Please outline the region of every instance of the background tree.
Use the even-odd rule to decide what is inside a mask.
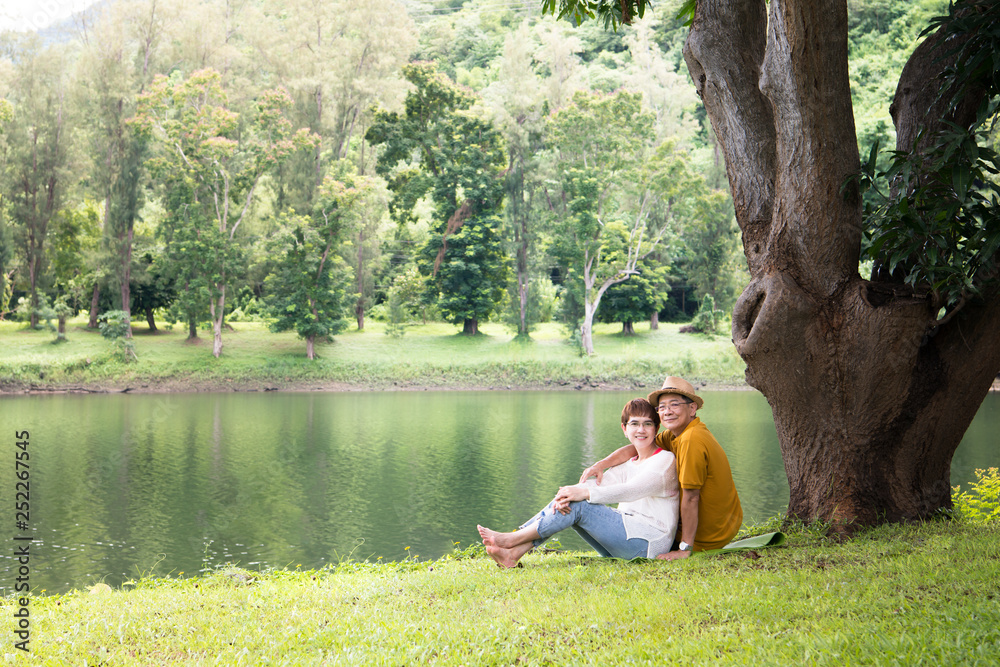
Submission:
[[[535,194],[538,189],[538,169],[536,156],[541,152],[544,127],[544,102],[541,80],[533,70],[530,50],[532,46],[527,22],[506,37],[497,81],[493,82],[483,94],[494,114],[495,122],[504,136],[508,157],[508,165],[504,181],[506,200],[505,212],[514,259],[514,280],[512,298],[516,311],[516,331],[519,336],[527,336],[535,322],[531,317],[540,309],[531,302],[539,299],[532,289],[542,276],[538,238],[539,232],[535,228],[539,215],[535,208]]]
[[[9,309],[13,291],[13,279],[16,269],[9,267],[15,254],[11,227],[8,221],[7,202],[5,198],[0,195],[0,321]],[[5,97],[0,97],[0,178],[5,175],[7,166],[9,146],[6,135],[13,117],[13,106]],[[1,66],[9,63],[0,63]]]
[[[119,289],[118,308],[126,314],[129,325],[126,335],[131,336],[131,273],[135,221],[142,203],[142,180],[146,146],[145,139],[130,126],[135,110],[135,99],[152,77],[151,70],[154,64],[154,53],[162,34],[162,10],[155,0],[142,0],[113,5],[93,14],[98,18],[91,26],[85,13],[79,33],[83,48],[78,63],[79,71],[77,97],[89,135],[93,161],[90,182],[104,204],[103,226],[109,257],[103,263]],[[92,318],[96,317],[97,294],[101,281],[95,280]]]
[[[503,222],[497,215],[475,215],[465,220],[459,230],[446,238],[447,246],[437,272],[433,271],[433,265],[442,254],[444,236],[434,236],[424,249],[423,265],[431,277],[428,282],[436,293],[438,307],[445,319],[454,323],[463,323],[463,334],[478,335],[478,323],[487,319],[501,305],[509,271],[501,237]]]
[[[194,222],[211,220],[215,229],[199,231],[200,239],[210,250],[201,257],[210,293],[209,308],[213,329],[213,353],[217,358],[222,352],[222,326],[225,313],[226,288],[239,261],[235,234],[252,206],[256,188],[263,176],[297,149],[314,144],[313,138],[304,128],[295,133],[284,113],[292,101],[283,90],[264,91],[258,96],[253,110],[240,126],[241,116],[228,108],[220,74],[211,70],[201,70],[182,82],[159,77],[140,99],[136,125],[153,134],[161,145],[161,154],[154,161],[157,171],[188,182],[177,187],[191,197],[183,206],[200,207],[202,215],[181,216],[176,219]]]
[[[609,323],[619,321],[622,325],[622,334],[628,336],[635,335],[634,323],[649,318],[663,307],[667,294],[664,285],[668,268],[658,261],[653,261],[650,256],[643,261],[636,264],[636,272],[625,281],[610,286],[603,297],[601,310],[597,316],[597,321]]]
[[[657,192],[663,182],[663,160],[646,160],[653,140],[651,115],[641,110],[641,94],[621,91],[612,96],[575,94],[573,105],[555,114],[550,121],[551,143],[557,152],[562,178],[553,251],[567,271],[568,286],[579,285],[583,292],[576,298],[582,305],[581,343],[585,354],[593,354],[592,325],[604,293],[613,285],[626,280],[635,273],[637,264],[657,246],[672,221],[670,217],[657,211]]]
[[[342,163],[348,173],[340,175],[341,181],[329,175],[325,178],[318,195],[318,214],[326,218],[332,215],[340,218],[342,226],[342,243],[338,244],[338,251],[345,262],[353,268],[355,301],[353,309],[358,330],[364,330],[366,309],[373,303],[375,287],[374,275],[382,258],[381,248],[384,231],[387,221],[388,194],[383,179],[355,174],[346,163]]]
[[[384,146],[376,170],[387,179],[394,196],[389,208],[400,222],[414,220],[414,206],[424,195],[431,195],[435,208],[434,234],[425,251],[433,254],[424,265],[424,271],[434,277],[431,283],[440,294],[451,287],[451,272],[468,272],[470,263],[483,262],[477,270],[485,281],[490,276],[504,278],[506,273],[496,275],[494,253],[490,247],[479,250],[463,245],[477,239],[492,244],[496,238],[493,215],[500,209],[503,190],[501,173],[505,160],[501,137],[490,123],[469,111],[475,97],[458,87],[429,63],[414,63],[403,68],[404,75],[415,87],[406,97],[404,114],[380,110],[366,136],[373,145]],[[487,310],[478,290],[460,292],[471,300],[462,306],[448,293],[448,311],[454,319],[461,316],[464,334],[478,334],[478,319],[487,317],[496,307],[495,301]],[[451,237],[459,232],[467,221],[476,223],[480,229],[463,237],[461,250],[451,244]]]
[[[345,1],[295,0],[291,2],[281,0],[268,3],[269,27],[258,38],[279,78],[296,100],[296,121],[320,137],[312,153],[297,155],[280,167],[280,204],[308,211],[314,203],[313,195],[331,164],[347,157],[353,140],[362,137],[373,107],[396,105],[404,92],[399,70],[415,45],[415,31],[412,21],[402,5],[392,0],[386,4],[359,3]],[[355,171],[364,175],[367,166],[362,151],[355,151]]]
[[[31,328],[38,326],[39,291],[45,284],[45,250],[49,224],[60,208],[71,176],[68,172],[71,132],[69,125],[69,113],[65,103],[68,82],[66,64],[61,50],[44,50],[37,35],[17,38],[8,46],[17,50],[14,85],[9,99],[14,109],[6,136],[8,149],[6,161],[5,190],[9,199],[8,217],[17,224],[12,230],[15,244],[20,252],[28,283],[29,298],[32,310],[29,316]]]
[[[271,247],[278,258],[275,271],[265,279],[266,299],[271,316],[276,318],[271,327],[273,331],[295,330],[306,342],[306,353],[309,360],[315,359],[315,340],[329,337],[347,328],[344,314],[346,302],[345,287],[349,280],[349,271],[334,249],[341,231],[339,218],[323,218],[321,222],[300,216],[296,216],[283,222],[284,229],[276,236]]]
[[[685,218],[680,234],[684,247],[683,269],[688,283],[694,290],[694,295],[699,298],[710,295],[718,306],[728,311],[735,302],[738,276],[737,257],[738,239],[732,213],[732,202],[724,191],[702,189],[690,200],[689,213]]]

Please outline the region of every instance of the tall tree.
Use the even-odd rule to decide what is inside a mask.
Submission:
[[[15,255],[12,235],[9,223],[5,198],[0,197],[0,320],[2,320],[9,307],[13,292],[13,279],[16,269],[10,268],[10,264]],[[0,179],[6,172],[9,146],[6,135],[13,117],[13,105],[4,97],[0,97]],[[0,91],[1,96],[7,91]]]
[[[267,5],[270,27],[259,39],[272,67],[296,100],[299,117],[320,139],[311,156],[298,158],[299,172],[292,163],[282,170],[287,189],[293,191],[292,205],[312,204],[314,191],[321,183],[331,164],[347,157],[352,140],[362,135],[373,106],[394,106],[405,92],[398,70],[406,61],[415,44],[415,30],[406,9],[394,0],[379,4],[350,2],[346,0],[275,0]],[[363,174],[366,166],[359,155],[356,170]],[[310,162],[308,170],[304,165],[305,158]]]
[[[119,288],[120,308],[126,315],[126,337],[131,337],[131,272],[135,221],[142,203],[141,181],[146,148],[144,138],[132,130],[129,124],[135,112],[135,99],[151,79],[156,49],[162,37],[162,9],[158,0],[134,0],[100,9],[93,24],[87,23],[85,14],[79,34],[83,47],[78,63],[80,88],[78,95],[91,138],[93,164],[91,181],[104,203],[104,230],[110,257],[110,272]],[[94,291],[100,290],[100,281],[95,279]],[[96,322],[96,311],[90,317]]]
[[[557,228],[552,250],[568,270],[569,285],[581,285],[582,292],[578,297],[583,307],[580,337],[584,352],[593,355],[592,325],[603,296],[611,286],[626,280],[635,273],[637,264],[657,247],[673,220],[668,212],[657,205],[664,181],[665,162],[658,157],[651,157],[653,116],[641,110],[641,94],[620,91],[611,96],[578,92],[574,97],[574,104],[555,114],[550,121],[550,142],[558,152],[559,165],[562,170],[562,192],[556,212]]]
[[[637,264],[635,274],[625,281],[611,286],[604,295],[602,306],[597,317],[598,321],[607,323],[618,322],[622,323],[622,334],[628,336],[635,335],[634,322],[649,318],[663,307],[667,294],[664,286],[668,269],[662,262],[656,261],[650,256],[644,261]]]
[[[380,110],[366,135],[371,144],[384,146],[377,168],[378,173],[387,178],[393,195],[390,210],[401,223],[413,219],[413,206],[428,193],[435,204],[434,235],[429,242],[435,257],[424,266],[435,277],[431,283],[440,293],[450,282],[445,278],[452,271],[464,271],[470,263],[482,262],[477,268],[483,276],[494,273],[494,254],[490,249],[475,253],[465,247],[457,248],[450,241],[468,221],[480,229],[464,237],[467,242],[476,236],[491,243],[496,234],[483,231],[494,226],[493,217],[500,207],[503,191],[501,172],[506,161],[500,135],[490,123],[469,110],[476,99],[438,72],[433,64],[416,63],[403,67],[403,74],[415,87],[406,97],[404,114]],[[461,293],[470,299],[463,308],[449,298],[449,313],[463,323],[464,334],[478,334],[478,320],[487,318],[497,304],[487,307],[487,302],[478,291]],[[491,289],[487,281],[478,283],[482,289]]]
[[[537,281],[540,252],[531,252],[538,247],[538,232],[532,223],[539,217],[535,207],[534,197],[538,184],[537,154],[541,151],[544,128],[544,107],[541,80],[533,70],[531,54],[532,43],[527,21],[507,37],[500,65],[499,78],[483,93],[494,114],[496,124],[504,134],[508,157],[508,165],[504,181],[506,200],[505,212],[510,231],[508,235],[513,245],[515,283],[512,297],[517,311],[517,331],[519,336],[527,336],[533,324],[529,315],[538,309],[530,308],[531,288]]]
[[[297,149],[312,145],[315,138],[303,129],[293,133],[290,122],[284,115],[292,100],[283,90],[264,91],[258,95],[253,111],[241,120],[240,115],[228,108],[220,74],[212,70],[202,70],[181,81],[159,76],[139,101],[136,126],[155,137],[161,146],[161,153],[153,159],[154,169],[182,198],[175,202],[176,222],[196,224],[210,220],[214,228],[200,230],[195,235],[202,244],[207,243],[208,252],[198,257],[210,291],[209,309],[213,327],[213,353],[217,358],[222,352],[222,326],[225,313],[226,289],[238,264],[239,247],[235,237],[253,202],[256,189],[263,176]],[[191,249],[202,247],[192,242]]]
[[[997,238],[997,195],[977,196],[977,190],[996,191],[991,182],[971,179],[978,170],[995,173],[997,156],[983,141],[982,122],[996,117],[996,104],[986,104],[1000,92],[995,66],[1000,8],[995,2],[960,1],[913,54],[902,72],[892,107],[899,150],[915,152],[901,198],[922,197],[920,215],[886,216],[872,234],[877,238],[893,231],[899,239],[877,280],[865,280],[858,274],[864,224],[858,183],[848,181],[860,171],[847,66],[847,0],[697,0],[684,56],[725,154],[737,218],[752,279],[733,310],[733,340],[747,367],[747,380],[767,397],[773,413],[790,485],[789,516],[824,520],[845,533],[865,524],[926,518],[950,506],[950,458],[1000,369],[1000,295],[996,282]],[[938,266],[951,269],[940,285],[928,280]],[[943,222],[950,234],[923,234]],[[911,211],[901,200],[896,210]]]
[[[66,99],[68,76],[62,47],[43,48],[39,37],[31,35],[14,40],[10,45],[16,52],[15,83],[11,92],[13,115],[7,135],[8,146],[5,189],[10,199],[8,214],[16,224],[13,235],[27,273],[31,307],[30,323],[33,328],[38,324],[39,293],[46,261],[45,253],[49,224],[59,209],[70,179],[68,171],[70,132]]]
[[[315,341],[341,332],[346,326],[344,314],[347,299],[344,288],[348,281],[349,270],[334,249],[341,233],[342,214],[334,214],[311,219],[301,216],[294,216],[284,222],[281,230],[271,242],[272,251],[277,258],[275,270],[265,281],[268,308],[275,319],[271,328],[275,331],[295,330],[306,342],[306,353],[309,360],[315,359]]]
[[[373,302],[375,289],[374,275],[382,255],[382,242],[386,225],[390,223],[387,216],[388,196],[384,181],[380,178],[352,173],[349,167],[344,163],[348,173],[341,175],[339,180],[328,174],[319,190],[317,209],[318,215],[327,219],[332,215],[340,217],[342,227],[339,251],[344,261],[354,269],[354,286],[355,300],[353,309],[358,329],[364,330],[366,308]]]

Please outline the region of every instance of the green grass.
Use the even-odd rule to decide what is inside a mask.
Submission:
[[[181,328],[150,334],[143,323],[135,325],[135,346],[139,361],[128,364],[111,359],[108,343],[96,332],[84,329],[84,319],[70,321],[65,344],[53,345],[53,332],[28,330],[20,323],[0,322],[0,386],[8,390],[35,388],[184,389],[293,387],[364,388],[422,387],[439,388],[514,388],[556,386],[646,387],[658,385],[667,373],[714,384],[743,384],[743,365],[728,338],[678,333],[679,325],[664,324],[655,332],[640,323],[635,336],[621,336],[620,325],[597,325],[595,333],[595,357],[582,357],[557,324],[545,324],[526,342],[518,341],[500,325],[486,323],[480,336],[466,337],[453,325],[438,323],[411,326],[401,339],[385,336],[383,323],[369,322],[363,332],[351,329],[317,346],[317,360],[305,358],[305,343],[293,333],[273,334],[261,323],[233,323],[233,330],[224,332],[222,357],[216,360],[211,353],[211,332],[203,330],[197,343],[186,342],[186,331]]]
[[[663,664],[727,665],[995,665],[1000,645],[1000,523],[977,526],[959,520],[873,529],[844,544],[830,541],[818,529],[792,529],[786,547],[676,562],[650,561],[631,563],[573,553],[528,554],[523,570],[501,571],[475,547],[435,561],[374,564],[347,562],[321,571],[303,571],[295,567],[259,574],[228,567],[201,578],[143,578],[119,590],[76,591],[56,596],[35,596],[30,602],[33,664],[174,665],[492,665]],[[15,662],[12,634],[7,634],[6,662]],[[11,619],[16,601],[7,598],[0,613]]]

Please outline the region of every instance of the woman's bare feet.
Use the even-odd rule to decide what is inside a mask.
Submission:
[[[500,567],[507,568],[513,568],[517,566],[521,558],[534,547],[530,541],[516,546],[512,548],[505,548],[493,545],[486,546],[486,551]]]
[[[487,546],[495,546],[495,537],[497,532],[480,525],[477,525],[477,530],[480,535],[483,544]]]
[[[503,533],[489,529],[481,525],[477,525],[477,529],[482,539],[483,544],[487,546],[495,546],[506,549],[510,549],[524,542],[520,533],[524,531],[519,531],[512,533]]]

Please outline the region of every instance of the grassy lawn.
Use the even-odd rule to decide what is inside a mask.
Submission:
[[[85,319],[79,318],[67,324],[67,342],[55,345],[52,332],[28,330],[22,323],[0,322],[0,386],[10,389],[73,387],[147,389],[154,384],[169,388],[244,388],[315,386],[386,388],[390,387],[471,388],[537,387],[550,385],[624,387],[657,385],[667,373],[714,384],[742,384],[743,365],[728,338],[678,333],[680,325],[666,324],[651,332],[647,323],[636,325],[636,336],[621,336],[620,325],[596,325],[594,358],[583,358],[558,324],[544,324],[526,342],[517,340],[499,324],[484,324],[481,336],[465,337],[455,325],[436,323],[410,326],[402,338],[385,336],[383,323],[369,322],[364,331],[349,330],[317,346],[317,360],[305,359],[305,343],[293,333],[273,334],[262,323],[234,323],[223,335],[223,354],[218,360],[211,355],[211,331],[201,331],[199,341],[188,342],[183,328],[150,333],[143,322],[134,327],[138,361],[127,364],[112,358],[107,342],[97,332],[85,330]]]
[[[785,547],[720,556],[699,556],[677,563],[658,561],[625,562],[573,553],[528,554],[523,569],[501,571],[475,547],[435,561],[374,564],[348,562],[316,572],[294,567],[262,574],[227,567],[205,577],[143,578],[118,591],[102,586],[57,596],[35,596],[30,603],[32,664],[151,665],[627,665],[995,665],[1000,645],[1000,523],[974,526],[958,520],[878,528],[845,543],[830,542],[819,530],[793,529]],[[8,633],[5,662],[18,662],[13,636]],[[17,601],[6,599],[1,614],[11,619]]]

